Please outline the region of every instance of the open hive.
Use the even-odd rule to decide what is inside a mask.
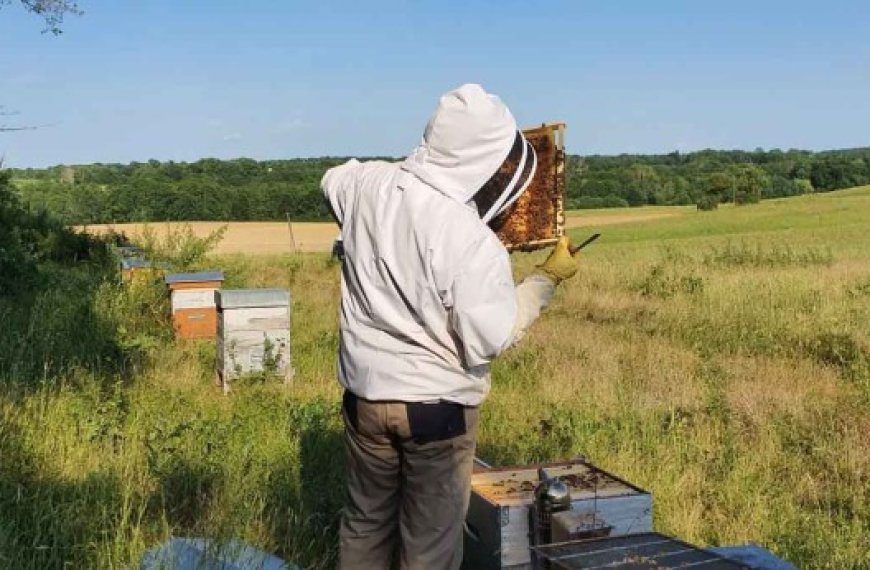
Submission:
[[[649,493],[587,462],[578,460],[564,463],[478,470],[472,475],[472,492],[466,522],[467,530],[464,567],[470,569],[520,569],[531,568],[530,535],[530,507],[534,504],[534,490],[540,482],[538,468],[544,466],[549,477],[557,477],[568,485],[571,498],[571,510],[558,515],[564,515],[561,523],[554,514],[554,536],[559,525],[564,528],[563,534],[567,539],[576,536],[620,535],[652,531],[652,498]]]
[[[564,232],[565,221],[564,206],[565,182],[565,172],[564,123],[554,123],[523,130],[523,134],[536,151],[537,159],[537,170],[526,192],[520,196],[511,208],[492,222],[492,226],[499,238],[509,251],[519,250],[528,251],[553,245]]]
[[[549,568],[556,570],[567,570],[601,568],[614,568],[638,570],[661,570],[685,568],[697,568],[703,570],[735,570],[748,568],[739,563],[731,561],[718,555],[664,535],[650,532],[618,537],[613,537],[553,544],[534,547],[538,558],[549,563]]]

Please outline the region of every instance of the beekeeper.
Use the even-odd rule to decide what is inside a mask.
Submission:
[[[340,530],[340,568],[389,569],[396,547],[402,569],[458,569],[462,556],[462,525],[468,503],[479,413],[478,408],[490,389],[489,365],[496,356],[517,342],[551,299],[556,284],[578,271],[567,240],[563,238],[540,269],[515,287],[508,253],[489,225],[527,189],[536,167],[536,156],[504,102],[471,83],[442,96],[419,145],[402,163],[350,161],[326,172],[321,186],[339,225],[344,249],[341,285],[339,380],[343,386],[348,498]]]

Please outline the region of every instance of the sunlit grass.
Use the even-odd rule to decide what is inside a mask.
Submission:
[[[678,217],[600,228],[604,237],[584,253],[582,273],[561,288],[552,305],[520,346],[501,357],[493,368],[493,391],[484,406],[478,454],[496,465],[567,459],[580,454],[653,493],[656,529],[701,544],[759,543],[804,568],[860,568],[870,566],[867,543],[870,521],[870,273],[870,187],[707,212],[683,209]],[[342,449],[335,368],[339,268],[323,254],[270,257],[227,256],[211,260],[227,273],[227,286],[287,286],[293,293],[293,384],[240,383],[228,399],[213,387],[213,350],[207,342],[156,346],[149,366],[128,377],[109,378],[83,370],[69,370],[60,386],[3,389],[0,407],[0,568],[127,567],[146,549],[171,535],[237,537],[313,568],[333,567],[336,544],[335,527],[342,499]],[[545,254],[516,254],[516,276],[526,275]],[[579,238],[597,228],[573,230]]]

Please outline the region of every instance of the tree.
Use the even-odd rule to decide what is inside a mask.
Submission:
[[[731,172],[717,171],[707,177],[705,187],[706,194],[716,198],[719,202],[726,196],[730,195],[734,190],[734,180]]]
[[[19,0],[22,6],[28,11],[44,18],[45,26],[43,33],[49,32],[57,36],[63,32],[61,28],[66,14],[79,15],[83,13],[79,8],[75,0]],[[13,0],[0,0],[0,8],[13,2]]]
[[[761,198],[762,191],[768,187],[770,183],[770,179],[766,173],[758,166],[754,164],[744,164],[731,167],[730,169],[733,182],[732,199],[735,204],[758,203]]]
[[[796,187],[799,193],[804,194],[813,193],[814,189],[812,183],[809,179],[801,178],[794,181]]]
[[[82,13],[74,0],[20,0],[23,8],[44,18],[46,26],[42,31],[58,35],[62,33],[61,27],[65,14],[79,15]],[[27,125],[10,126],[0,122],[0,133],[37,129],[41,126]],[[8,116],[17,115],[18,111],[7,111],[4,106],[0,104],[0,118]],[[0,0],[0,9],[14,1],[12,0]]]

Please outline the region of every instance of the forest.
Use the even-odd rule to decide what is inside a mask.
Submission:
[[[191,163],[153,160],[123,164],[62,165],[43,169],[12,169],[13,185],[23,201],[35,210],[46,210],[67,224],[77,224],[180,220],[322,220],[330,217],[319,190],[319,181],[325,170],[347,159],[327,156],[323,158],[255,161],[247,158],[224,160],[206,158]],[[747,205],[764,199],[835,190],[870,183],[870,147],[818,152],[798,150],[710,151],[656,155],[569,156],[567,160],[567,196],[570,209],[696,204],[703,209],[714,209],[721,201]]]

